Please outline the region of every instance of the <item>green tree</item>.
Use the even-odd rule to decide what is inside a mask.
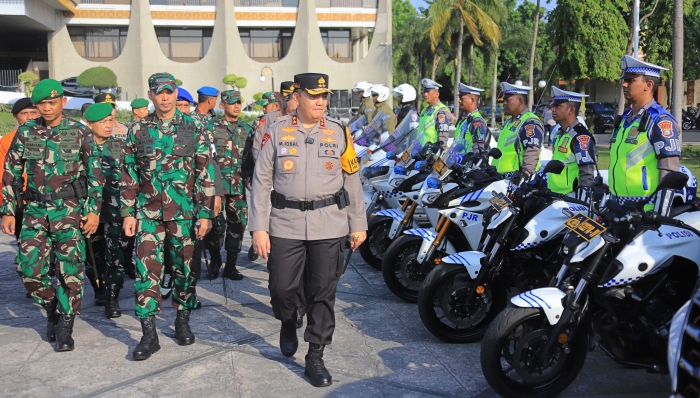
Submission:
[[[183,84],[182,80],[176,78],[175,80],[175,84],[178,86],[182,86]]]
[[[33,82],[39,79],[37,75],[31,72],[24,72],[18,75],[18,80],[25,85],[25,95],[29,97],[33,93],[34,86]]]
[[[239,90],[245,88],[247,85],[247,79],[243,77],[240,77],[234,74],[227,74],[223,79],[223,83],[229,85],[234,89]]]
[[[84,87],[93,87],[98,89],[111,88],[117,87],[117,75],[110,69],[103,66],[99,66],[97,67],[89,68],[82,72],[77,78],[78,85]]]
[[[437,50],[438,42],[444,39],[447,46],[451,46],[452,32],[457,32],[457,45],[455,57],[454,103],[458,103],[458,91],[461,78],[461,72],[463,53],[462,48],[464,41],[465,27],[472,44],[482,46],[486,43],[498,43],[501,39],[500,29],[497,23],[503,10],[499,0],[435,0],[428,10],[430,21],[429,35],[433,51]]]
[[[693,80],[700,79],[700,48],[697,43],[700,43],[700,4],[696,1],[694,5],[686,6],[686,15],[684,19],[684,80]],[[695,100],[700,103],[700,98]]]

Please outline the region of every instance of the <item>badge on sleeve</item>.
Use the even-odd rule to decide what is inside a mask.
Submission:
[[[344,171],[349,174],[353,174],[357,172],[360,168],[356,153],[353,146],[353,142],[350,133],[349,128],[345,127],[345,135],[346,147],[340,158],[341,162],[341,166]]]
[[[267,142],[270,140],[271,136],[270,137],[269,133],[265,133],[262,140],[261,145],[260,151],[261,149],[261,152]]]
[[[667,121],[662,121],[658,123],[658,126],[662,133],[663,137],[668,138],[672,137],[673,135],[673,125],[671,121],[665,120]]]
[[[590,136],[584,135],[578,135],[577,138],[581,150],[588,150],[588,148],[590,140]]]

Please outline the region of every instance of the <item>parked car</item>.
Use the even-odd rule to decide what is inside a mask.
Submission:
[[[77,81],[77,77],[71,77],[60,81],[61,84],[64,90],[64,94],[67,96],[85,98],[93,98],[100,93],[108,93],[112,94],[119,99],[119,90],[116,88],[107,88],[99,90],[93,87],[83,87],[79,86]]]
[[[482,115],[486,118],[490,118],[491,116],[491,106],[485,106],[481,111]],[[500,120],[501,114],[501,107],[497,105],[496,110],[496,118]]]
[[[605,134],[608,130],[612,131],[613,127],[613,123],[615,116],[615,108],[609,103],[590,102],[585,104],[586,108],[585,115],[586,124],[591,128],[594,134]]]

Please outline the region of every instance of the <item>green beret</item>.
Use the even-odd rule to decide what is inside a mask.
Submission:
[[[106,102],[101,103],[97,103],[90,106],[86,111],[84,115],[85,120],[91,123],[95,122],[100,121],[111,115],[113,109],[112,105]]]
[[[32,103],[36,104],[44,100],[49,99],[57,98],[63,95],[63,88],[59,82],[53,79],[43,79],[35,86],[31,96]]]
[[[149,102],[147,99],[143,98],[137,98],[130,103],[130,105],[132,109],[136,109],[140,108],[147,107],[149,106]]]

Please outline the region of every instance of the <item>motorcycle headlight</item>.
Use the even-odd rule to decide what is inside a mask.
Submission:
[[[393,153],[390,149],[387,153],[386,151],[386,159],[391,159],[393,157]]]
[[[426,184],[429,188],[434,189],[439,189],[441,185],[441,181],[438,179],[433,177],[429,177],[426,181]]]
[[[423,165],[427,164],[426,163],[425,161],[417,161],[414,166],[414,170],[420,171]]]
[[[408,173],[407,169],[405,167],[401,166],[395,166],[394,169],[394,173],[400,175],[407,175]]]

